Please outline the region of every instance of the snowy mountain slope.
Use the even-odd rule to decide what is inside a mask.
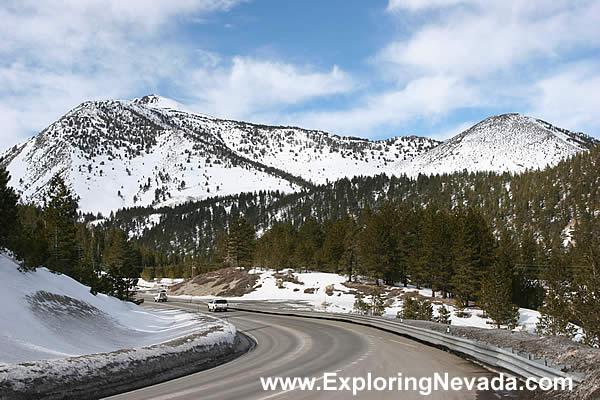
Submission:
[[[256,190],[278,190],[284,192],[294,191],[304,184],[303,180],[241,156],[231,150],[218,138],[199,129],[194,130],[167,119],[163,110],[129,102],[109,101],[84,103],[70,112],[32,139],[8,152],[6,162],[13,179],[11,183],[16,186],[26,200],[40,201],[46,184],[54,174],[61,173],[81,198],[80,204],[82,211],[105,212],[133,205],[162,205],[182,202],[189,200]]]
[[[224,141],[239,154],[305,178],[315,183],[320,184],[355,175],[374,175],[384,172],[390,173],[390,166],[399,160],[409,160],[438,144],[430,139],[415,137],[400,137],[374,142],[357,138],[332,136],[320,131],[311,131],[295,128],[280,128],[236,125],[232,126],[222,136]]]
[[[543,168],[547,165],[554,165],[565,158],[586,150],[600,142],[593,138],[581,133],[574,133],[554,126],[544,121],[535,119],[519,114],[503,114],[486,119],[467,130],[407,162],[403,161],[396,163],[396,173],[403,173],[409,176],[449,173],[463,170],[476,171],[512,172],[517,173],[530,169]]]
[[[201,320],[196,314],[174,311],[155,311],[144,309],[130,302],[125,302],[103,294],[91,295],[89,288],[67,276],[53,273],[44,268],[40,268],[33,272],[20,272],[15,262],[5,254],[0,253],[0,354],[0,364],[55,359],[86,354],[107,352],[122,349],[139,348],[194,334],[203,334],[217,327],[225,328],[235,334],[235,328],[220,320]],[[207,344],[220,341],[224,333],[216,332],[203,337]]]
[[[182,111],[185,107],[174,101],[157,96],[147,96],[131,101],[100,101],[83,103],[55,122],[35,137],[5,153],[3,164],[7,166],[12,178],[11,184],[15,186],[26,201],[41,202],[45,186],[54,174],[60,173],[80,197],[80,207],[85,212],[107,212],[128,206],[169,205],[210,197],[263,190],[269,191],[292,192],[309,185],[339,178],[388,172],[395,161],[410,158],[436,145],[436,141],[422,138],[406,137],[374,142],[362,139],[340,137],[317,131],[309,131],[297,128],[271,127],[218,119],[201,114]]]

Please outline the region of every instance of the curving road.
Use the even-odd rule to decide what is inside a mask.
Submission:
[[[158,400],[223,399],[345,399],[352,398],[352,393],[347,391],[286,391],[279,389],[275,391],[263,391],[259,377],[312,377],[321,378],[316,385],[323,384],[323,372],[336,373],[341,377],[366,377],[369,372],[374,377],[395,377],[399,373],[412,377],[433,376],[434,372],[448,372],[450,376],[466,377],[493,376],[491,372],[473,363],[451,354],[390,333],[342,322],[328,321],[231,311],[218,316],[230,321],[242,332],[254,339],[258,343],[252,351],[230,362],[208,370],[145,388],[111,397],[111,399],[153,399]],[[478,393],[474,390],[458,392],[435,392],[426,398],[435,399],[485,399],[514,398],[516,394],[495,392]],[[362,399],[420,399],[425,397],[415,391],[362,391],[355,397]],[[200,305],[175,302],[170,302],[159,306],[178,308],[191,311],[198,311]]]

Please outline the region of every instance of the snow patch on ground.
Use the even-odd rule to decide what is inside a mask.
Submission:
[[[152,281],[147,281],[139,277],[137,285],[137,289],[141,291],[155,290],[158,289],[166,289],[176,284],[181,283],[186,280],[182,278],[156,278]]]
[[[285,303],[285,307],[308,308],[317,311],[348,313],[354,312],[354,304],[356,300],[356,290],[344,285],[348,278],[337,274],[321,272],[293,272],[293,276],[299,283],[290,282],[277,277],[277,271],[272,270],[254,269],[248,272],[260,275],[255,286],[255,290],[240,297],[231,298],[231,301],[263,301],[275,303]],[[457,326],[466,326],[492,329],[496,326],[491,324],[491,320],[483,316],[483,311],[479,309],[466,309],[462,312],[469,317],[458,317],[456,308],[445,300],[438,298],[433,298],[434,317],[439,316],[438,312],[443,303],[451,312],[451,324]],[[399,284],[395,286],[382,286],[382,296],[390,293],[389,300],[384,312],[384,317],[394,318],[402,311],[403,305],[402,295],[413,295],[417,294],[431,299],[432,294],[431,289],[422,288],[418,289],[412,286],[404,288]],[[541,314],[534,310],[520,308],[519,324],[515,331],[523,330],[533,333]],[[214,298],[214,296],[168,296],[189,300],[206,300]],[[370,303],[371,298],[370,294],[363,294],[364,302]],[[286,275],[289,270],[282,270],[281,274]],[[329,292],[333,295],[328,295],[328,286]]]

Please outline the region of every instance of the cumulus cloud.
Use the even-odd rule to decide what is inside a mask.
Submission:
[[[581,2],[576,6],[560,2],[508,2],[491,0],[482,3],[471,1],[478,6],[466,10],[459,8],[453,11],[447,11],[439,22],[424,25],[408,38],[393,41],[378,53],[378,60],[401,66],[401,69],[413,68],[423,72],[446,73],[468,77],[484,77],[488,74],[518,68],[527,63],[557,60],[566,52],[574,50],[579,46],[592,46],[600,44],[597,26],[600,19],[600,2]],[[418,2],[423,5],[433,2]],[[531,7],[532,3],[540,7]]]
[[[370,137],[377,136],[377,128],[382,126],[399,125],[415,119],[422,119],[429,120],[439,117],[459,108],[481,104],[485,101],[475,88],[466,86],[451,77],[437,76],[417,79],[410,82],[403,88],[365,96],[361,100],[359,104],[349,109],[337,111],[309,112],[288,116],[288,123],[294,123],[311,128]]]
[[[84,100],[133,97],[168,87],[170,95],[191,109],[221,117],[268,123],[296,125],[356,136],[380,137],[382,131],[417,134],[424,132],[405,132],[404,128],[422,122],[425,127],[438,126],[440,131],[427,131],[440,139],[456,130],[443,122],[450,114],[464,109],[488,111],[494,109],[525,112],[567,128],[598,134],[600,123],[594,117],[600,107],[593,94],[599,90],[599,66],[594,56],[600,47],[600,0],[567,1],[435,0],[389,0],[386,16],[402,27],[380,48],[374,48],[366,63],[371,70],[358,72],[341,61],[337,65],[319,66],[298,64],[271,54],[267,59],[251,54],[227,55],[193,47],[194,43],[173,41],[179,25],[202,23],[211,13],[230,10],[243,0],[184,0],[178,1],[144,0],[106,0],[43,2],[31,0],[7,0],[0,5],[0,95],[1,151],[41,129]]]
[[[551,122],[558,125],[589,132],[599,128],[598,113],[600,109],[600,96],[596,95],[600,92],[600,62],[584,62],[566,66],[555,74],[535,82],[534,87],[535,91],[533,95],[528,113],[543,118],[552,117]]]
[[[234,118],[248,118],[255,113],[263,111],[267,108],[272,109],[280,109],[288,105],[292,105],[316,97],[351,91],[355,85],[352,78],[334,65],[330,71],[316,71],[309,67],[300,67],[291,64],[238,56],[233,58],[231,65],[212,69],[198,69],[193,72],[191,81],[187,81],[186,85],[192,102],[197,103],[194,107],[221,117]]]
[[[277,121],[344,134],[379,138],[382,132],[410,133],[403,129],[420,122],[423,127],[439,126],[438,131],[428,129],[428,134],[442,140],[467,128],[471,120],[450,127],[441,122],[452,113],[463,109],[482,110],[481,119],[486,118],[490,109],[528,113],[554,122],[568,129],[597,132],[600,125],[594,118],[598,105],[582,94],[588,87],[592,93],[598,82],[592,68],[583,71],[581,67],[564,71],[564,66],[600,45],[597,27],[600,22],[600,1],[585,0],[574,3],[566,0],[548,1],[458,0],[390,0],[386,11],[404,27],[386,45],[375,51],[370,63],[379,71],[384,83],[375,81],[381,89],[367,88],[349,107],[342,109],[311,110],[297,113],[259,115],[271,122]]]

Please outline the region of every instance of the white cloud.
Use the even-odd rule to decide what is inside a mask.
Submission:
[[[416,11],[427,9],[442,7],[448,7],[460,4],[476,3],[479,0],[389,0],[387,11],[399,11],[403,10]]]
[[[398,22],[405,25],[405,29],[378,52],[372,61],[381,69],[383,75],[394,79],[397,85],[409,87],[412,82],[439,76],[453,76],[456,84],[467,92],[478,92],[481,103],[474,103],[473,107],[496,107],[532,114],[570,129],[584,130],[588,133],[598,135],[600,124],[595,118],[600,104],[589,96],[598,91],[598,65],[589,66],[594,57],[590,50],[599,48],[600,0],[586,0],[575,2],[564,0],[551,1],[455,0],[390,0],[387,9],[393,17],[399,16]],[[432,118],[457,109],[451,100],[429,108]],[[419,24],[415,26],[407,23],[406,11]],[[422,100],[414,92],[415,101],[418,105]],[[578,59],[577,67],[567,67]]]
[[[388,44],[378,51],[372,61],[384,77],[392,77],[387,89],[379,92],[372,90],[361,97],[348,109],[304,112],[278,117],[288,123],[345,134],[376,137],[382,129],[388,134],[390,127],[398,129],[422,120],[425,126],[434,125],[452,112],[464,108],[499,109],[520,112],[532,112],[551,121],[564,122],[566,127],[585,126],[588,131],[598,129],[600,123],[592,124],[593,117],[598,109],[596,102],[584,100],[583,92],[586,87],[595,88],[596,81],[592,74],[556,73],[556,69],[600,44],[597,26],[600,22],[600,0],[586,0],[574,3],[566,0],[548,1],[458,0],[390,0],[387,10],[404,28]],[[469,121],[450,128],[442,127],[434,137],[446,138],[468,127]],[[413,18],[419,25],[407,21],[406,11],[420,14],[421,18]],[[278,114],[269,117],[276,120]]]
[[[464,85],[452,77],[437,76],[418,79],[412,81],[403,88],[367,96],[362,99],[360,104],[351,109],[338,111],[310,112],[302,113],[289,116],[286,122],[310,128],[327,130],[334,133],[367,137],[378,137],[377,128],[381,126],[400,125],[409,121],[419,119],[430,122],[452,111],[460,108],[483,104],[485,101],[475,88]],[[399,135],[408,133],[397,132]]]
[[[234,57],[230,66],[213,69],[198,69],[193,72],[192,79],[185,82],[186,90],[190,97],[190,101],[197,103],[194,107],[208,113],[227,118],[248,118],[258,112],[263,112],[267,109],[281,109],[289,105],[293,105],[317,97],[351,91],[354,86],[353,80],[336,66],[329,71],[323,72],[315,71],[308,67],[302,68],[288,63],[259,60],[246,57]]]
[[[600,2],[580,2],[575,6],[561,2],[510,2],[490,0],[468,9],[459,8],[446,12],[440,21],[435,19],[436,23],[424,25],[409,37],[393,41],[379,52],[377,59],[382,62],[392,64],[391,68],[404,72],[411,69],[424,73],[447,74],[469,78],[484,78],[489,74],[514,69],[538,59],[552,61],[558,59],[564,53],[581,45],[591,46],[600,44],[600,37],[597,26],[600,21]],[[417,2],[424,6],[439,2]],[[406,6],[412,2],[401,3]],[[473,0],[471,4],[480,4]],[[531,7],[532,3],[539,7]]]
[[[38,131],[82,101],[103,98],[127,98],[144,94],[166,86],[172,89],[171,95],[197,111],[221,117],[243,119],[267,123],[299,125],[344,134],[373,137],[380,136],[380,131],[415,134],[424,132],[402,132],[403,127],[420,123],[434,131],[449,114],[463,108],[499,108],[528,113],[565,127],[597,134],[600,124],[594,117],[600,106],[593,95],[599,91],[598,63],[589,61],[590,49],[600,49],[600,0],[567,1],[433,0],[389,0],[389,17],[403,25],[382,49],[373,49],[370,66],[378,72],[362,77],[351,74],[345,65],[318,68],[310,65],[297,65],[272,54],[265,58],[248,55],[232,57],[200,49],[171,39],[179,23],[202,23],[210,12],[233,8],[239,0],[185,0],[168,2],[159,0],[101,0],[48,2],[10,0],[0,5],[0,120],[2,127],[0,151]],[[444,137],[455,129],[442,126],[436,137]],[[321,99],[318,110],[305,108],[314,99]],[[331,108],[342,95],[344,107]]]
[[[600,109],[600,63],[594,62],[585,62],[568,66],[556,74],[537,81],[534,85],[535,91],[531,97],[529,114],[542,118],[554,124],[571,130],[575,130],[598,134],[600,129],[600,122],[597,117]]]

